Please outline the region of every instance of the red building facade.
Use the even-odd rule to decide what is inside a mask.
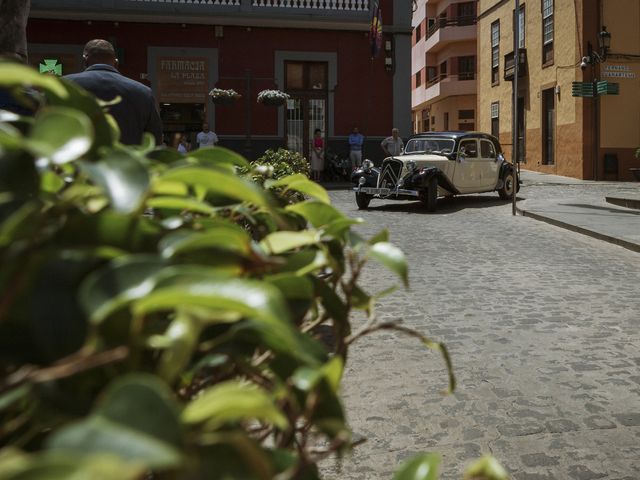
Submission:
[[[372,8],[368,0],[304,1],[306,8],[314,1],[319,4],[313,14],[303,15],[309,8],[262,13],[257,5],[248,5],[254,14],[206,15],[207,6],[173,7],[173,16],[156,5],[157,13],[135,9],[126,12],[126,4],[139,2],[114,1],[120,8],[97,11],[74,8],[66,2],[34,1],[28,31],[30,61],[35,67],[53,59],[62,65],[63,75],[82,70],[81,54],[83,45],[91,38],[106,38],[116,46],[122,74],[151,86],[159,103],[167,138],[176,132],[185,132],[193,138],[206,120],[220,138],[220,143],[253,158],[268,148],[284,146],[307,155],[309,141],[316,127],[321,130],[330,147],[339,153],[347,153],[347,135],[355,125],[366,135],[365,156],[375,159],[382,156],[379,143],[396,125],[405,136],[410,133],[410,12],[405,12],[390,0],[381,1],[384,28],[382,52],[372,59],[369,29]],[[275,107],[256,103],[257,93],[265,88],[285,91],[292,97],[285,106]],[[214,87],[235,90],[242,96],[231,105],[214,105],[207,93]],[[354,10],[328,9],[332,6],[358,8]],[[147,0],[147,7],[155,3]]]

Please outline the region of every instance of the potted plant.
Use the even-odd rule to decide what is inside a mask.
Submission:
[[[224,89],[214,88],[208,93],[211,97],[214,104],[231,104],[233,103],[242,96],[232,89]]]
[[[290,97],[287,93],[277,90],[262,90],[257,97],[257,102],[264,105],[275,106],[280,106],[284,104]]]

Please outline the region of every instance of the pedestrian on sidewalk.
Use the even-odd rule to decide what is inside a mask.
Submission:
[[[314,137],[311,142],[310,149],[310,163],[312,176],[312,180],[320,182],[323,170],[324,170],[324,160],[325,156],[324,147],[324,142],[321,131],[320,129],[315,129],[314,133]]]
[[[349,155],[352,169],[353,170],[361,166],[362,162],[362,149],[364,140],[364,136],[360,133],[358,127],[354,127],[352,133],[350,134],[348,139],[350,151]]]
[[[218,142],[218,136],[212,131],[211,131],[208,123],[203,123],[202,127],[202,131],[197,134],[196,139],[197,147],[200,148],[209,146],[212,147]]]
[[[381,146],[386,156],[393,156],[401,154],[404,147],[404,143],[402,139],[399,135],[399,130],[393,127],[391,136],[386,138],[381,142]]]

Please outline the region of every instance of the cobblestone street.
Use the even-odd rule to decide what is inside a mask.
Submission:
[[[369,439],[339,466],[330,460],[323,464],[324,474],[331,479],[389,479],[402,460],[418,452],[430,451],[442,454],[441,480],[461,479],[464,466],[484,453],[493,453],[516,480],[589,479],[630,480],[640,478],[640,318],[638,308],[640,277],[640,254],[601,241],[511,213],[511,204],[499,201],[497,193],[439,200],[437,213],[425,214],[419,202],[372,201],[370,210],[358,211],[351,191],[330,192],[335,205],[349,215],[367,220],[359,230],[368,235],[387,227],[392,241],[406,253],[410,264],[410,290],[401,290],[382,300],[377,312],[381,320],[398,320],[448,345],[458,384],[455,395],[442,396],[448,380],[441,356],[422,347],[416,340],[396,333],[378,332],[363,339],[353,347],[343,382],[347,413],[354,432]],[[369,291],[379,291],[395,282],[397,278],[373,262],[367,267],[364,284]],[[524,185],[520,196],[550,197],[580,190],[569,185]]]

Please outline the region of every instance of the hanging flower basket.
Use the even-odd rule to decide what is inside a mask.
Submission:
[[[287,93],[277,90],[264,90],[258,93],[257,102],[269,106],[280,106],[285,104],[290,97]]]
[[[237,99],[242,96],[232,89],[223,89],[213,88],[209,93],[213,103],[217,105],[229,105],[234,103]]]

